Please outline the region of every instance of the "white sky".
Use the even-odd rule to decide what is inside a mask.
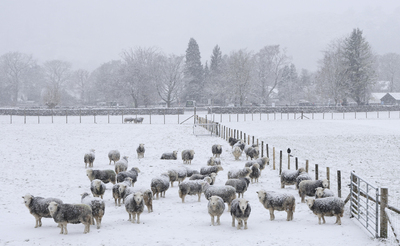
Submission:
[[[164,0],[130,1],[115,0],[111,1],[101,0],[0,0],[0,55],[12,51],[16,51],[31,54],[41,63],[48,60],[59,59],[72,62],[75,69],[79,68],[94,69],[103,63],[119,58],[122,50],[140,46],[145,47],[155,46],[165,53],[184,54],[190,38],[193,37],[199,45],[203,62],[209,59],[215,45],[219,45],[223,54],[228,54],[232,51],[244,48],[256,52],[265,46],[278,44],[285,48],[299,71],[303,68],[315,71],[323,49],[334,39],[347,35],[356,27],[360,28],[376,53],[381,54],[392,52],[400,53],[400,1],[396,0],[300,0],[255,0],[249,1],[219,0]]]

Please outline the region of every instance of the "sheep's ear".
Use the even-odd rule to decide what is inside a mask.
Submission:
[[[256,193],[259,194],[258,190]]]

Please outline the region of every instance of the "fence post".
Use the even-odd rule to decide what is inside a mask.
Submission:
[[[276,166],[275,163],[275,147],[273,147],[273,170],[277,169],[274,167]]]
[[[339,170],[337,170],[337,174],[338,188],[338,197],[341,198],[341,171]]]
[[[326,167],[326,170],[327,174],[326,174],[328,182],[328,189],[330,189],[330,168],[328,167]]]
[[[318,164],[315,164],[315,180],[318,180]]]
[[[254,136],[252,136],[252,143],[254,146]]]
[[[309,166],[309,162],[310,161],[306,160],[306,165],[305,169],[308,174]]]
[[[110,115],[108,111],[108,125],[110,122]]]
[[[24,108],[24,124],[26,124],[26,113]]]
[[[387,238],[388,219],[387,218],[385,209],[388,205],[388,188],[381,188],[381,192],[380,190],[381,195],[380,214],[380,238]]]
[[[246,133],[244,133],[244,141],[246,144]]]
[[[96,121],[96,114],[94,114],[94,123],[97,124]]]
[[[81,108],[79,111],[80,121],[81,124]]]
[[[165,109],[163,110],[164,118],[164,125],[165,123]]]
[[[282,169],[282,150],[280,150],[280,164],[279,171],[279,175],[281,175]]]
[[[298,169],[298,159],[299,158],[295,157],[295,167],[297,171]]]
[[[265,142],[261,141],[261,157],[265,156],[264,155],[264,143]]]
[[[66,109],[66,123],[68,123],[68,113]]]
[[[10,115],[10,124],[12,124],[12,115]]]
[[[269,146],[270,145],[266,144],[266,155],[269,159]],[[268,160],[268,164],[269,166],[269,162]]]
[[[149,120],[151,125],[151,113],[150,111],[149,117],[150,119]]]

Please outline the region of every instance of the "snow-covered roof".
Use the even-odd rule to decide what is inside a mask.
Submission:
[[[370,105],[372,103],[376,103],[380,104],[381,103],[381,99],[388,93],[371,93],[371,95],[369,101]]]
[[[400,100],[400,92],[395,92],[397,93],[387,93],[389,94],[394,98],[397,100]]]

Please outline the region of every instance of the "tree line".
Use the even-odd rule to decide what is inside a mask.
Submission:
[[[354,29],[349,35],[341,39],[333,40],[323,52],[323,56],[318,62],[318,69],[314,72],[303,69],[298,71],[285,49],[277,45],[267,45],[257,52],[241,49],[224,55],[218,45],[214,47],[209,60],[202,64],[199,46],[194,38],[190,38],[185,55],[165,54],[156,47],[139,47],[122,51],[120,59],[104,63],[91,72],[84,69],[73,70],[70,62],[59,60],[51,60],[39,65],[32,55],[15,52],[4,53],[0,58],[0,106],[15,106],[23,102],[32,101],[50,108],[57,106],[92,106],[101,103],[117,104],[132,107],[145,107],[165,105],[166,107],[183,106],[187,100],[195,100],[197,104],[226,106],[231,105],[241,106],[248,105],[269,105],[276,103],[296,106],[299,102],[326,103],[346,105],[350,99],[360,105],[368,103],[371,92],[391,92],[400,91],[400,55],[395,53],[380,55],[374,54],[361,29]]]

